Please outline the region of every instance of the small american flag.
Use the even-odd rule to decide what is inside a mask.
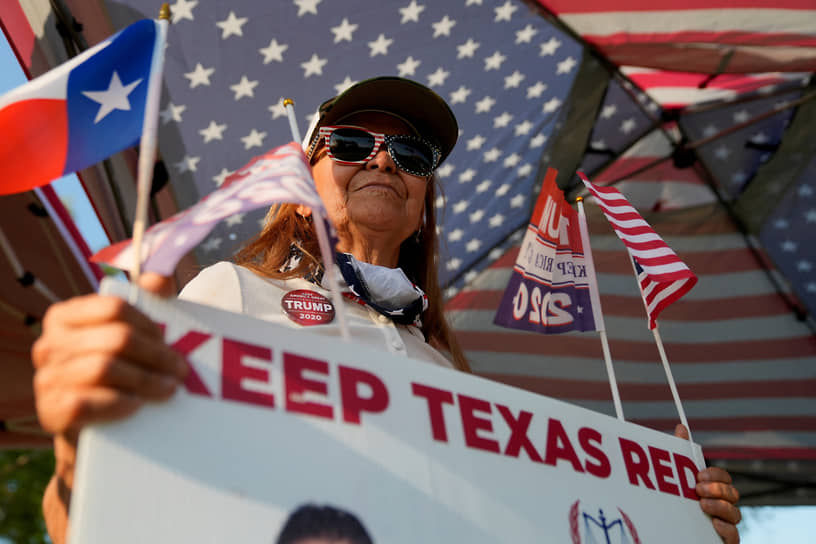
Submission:
[[[690,290],[697,283],[697,278],[688,267],[649,225],[623,195],[620,191],[613,187],[598,187],[592,184],[581,171],[577,173],[587,188],[593,195],[618,237],[622,240],[635,264],[640,288],[649,318],[649,328],[654,330],[659,313]]]
[[[161,222],[155,224],[146,231],[141,251],[144,270],[168,276],[172,274],[178,262],[186,253],[207,236],[221,220],[229,221],[247,212],[259,208],[265,208],[274,203],[298,203],[310,207],[317,217],[325,218],[327,233],[335,231],[327,219],[325,208],[315,189],[309,165],[299,144],[292,142],[254,158],[247,165],[226,177],[220,188],[210,193],[193,206]],[[96,262],[104,262],[118,268],[128,269],[133,261],[133,248],[131,240],[126,240],[102,249],[91,258]]]

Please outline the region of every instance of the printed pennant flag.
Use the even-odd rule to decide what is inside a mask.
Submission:
[[[141,135],[149,80],[160,75],[150,73],[154,54],[162,54],[157,45],[159,34],[156,21],[142,20],[131,25],[110,38],[58,67],[0,97],[0,182],[0,195],[23,192],[49,183],[56,178],[85,168],[137,143]]]
[[[315,189],[309,165],[299,144],[292,142],[257,157],[248,164],[228,177],[219,189],[209,194],[195,205],[153,226],[146,231],[142,248],[142,269],[167,276],[171,275],[180,259],[191,249],[204,239],[220,220],[274,203],[297,203],[310,207],[315,217],[327,218],[325,208]],[[92,257],[93,261],[106,263],[124,270],[129,269],[133,263],[132,240],[127,240],[102,249]],[[327,232],[334,232],[327,219]]]
[[[556,182],[557,171],[549,169],[547,173],[509,282],[493,322],[505,327],[548,334],[572,331],[587,331],[602,330],[599,308],[592,308],[593,292],[597,300],[597,283],[587,267],[580,232],[578,214],[566,201]]]
[[[688,267],[649,225],[618,189],[611,187],[600,187],[592,184],[580,170],[577,174],[595,198],[618,237],[622,240],[635,264],[639,286],[649,318],[649,328],[653,329],[657,326],[656,321],[660,312],[687,293],[697,282],[697,278]]]

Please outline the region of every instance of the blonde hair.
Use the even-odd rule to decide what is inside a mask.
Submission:
[[[260,233],[246,243],[234,256],[234,261],[262,276],[277,279],[286,279],[319,275],[323,267],[313,221],[297,212],[298,205],[285,204],[271,206],[264,226]],[[469,366],[458,342],[445,318],[437,273],[438,259],[438,241],[436,233],[435,192],[436,179],[431,176],[425,196],[425,221],[417,236],[412,236],[403,242],[400,248],[398,265],[410,279],[424,290],[429,300],[429,307],[422,316],[422,331],[428,343],[435,348],[449,354],[456,369],[469,372]],[[292,267],[285,268],[291,261],[293,245],[302,256]]]

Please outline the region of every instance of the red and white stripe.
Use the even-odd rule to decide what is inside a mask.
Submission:
[[[670,282],[694,279],[688,289],[696,282],[696,277],[674,252],[651,227],[616,187],[598,187],[591,183],[580,170],[578,175],[593,195],[617,234],[629,251],[652,280],[658,282]]]
[[[742,73],[781,71],[809,72],[816,69],[816,14],[811,0],[668,0],[657,2],[650,0],[624,0],[612,3],[602,0],[539,0],[540,4],[553,13],[616,64],[705,73],[729,72]]]
[[[816,460],[816,339],[806,324],[798,320],[779,295],[723,209],[713,204],[666,213],[644,213],[644,218],[678,251],[700,279],[695,288],[660,314],[661,335],[694,436],[714,464],[724,459],[777,460]],[[510,277],[518,252],[517,246],[506,253],[446,304],[446,316],[454,329],[475,374],[612,415],[614,411],[600,343],[594,334],[578,333],[547,336],[505,329],[493,324],[494,313]],[[678,419],[651,331],[643,326],[643,302],[634,278],[627,250],[591,198],[585,205],[607,332],[626,419],[652,428],[672,432]]]
[[[741,74],[720,74],[713,78],[705,74],[685,72],[658,70],[632,66],[621,66],[620,71],[665,109],[675,109],[706,102],[731,100],[748,93],[774,90],[780,86],[794,86],[798,83],[806,82],[810,74],[802,73],[784,73],[780,72]]]
[[[654,329],[657,325],[656,321],[662,311],[689,291],[697,282],[697,278],[688,267],[651,227],[628,201],[619,190],[613,187],[598,187],[591,183],[581,171],[577,173],[594,197],[618,236],[624,243],[630,255],[638,264],[642,270],[638,276],[639,284],[649,319],[649,328]]]
[[[716,201],[716,197],[695,168],[678,169],[671,159],[673,147],[663,130],[656,129],[642,138],[634,145],[602,171],[592,175],[595,183],[604,186],[614,183],[628,198],[629,202],[641,210],[662,211],[709,204]]]
[[[649,328],[654,329],[657,325],[656,321],[658,316],[661,311],[680,298],[693,287],[697,280],[695,277],[667,282],[654,281],[642,268],[637,278],[649,319]]]

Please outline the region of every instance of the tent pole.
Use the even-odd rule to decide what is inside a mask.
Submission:
[[[773,267],[762,254],[755,237],[750,232],[748,228],[736,212],[730,202],[725,199],[717,185],[714,177],[698,156],[695,163],[698,168],[698,172],[713,193],[719,205],[724,208],[729,218],[738,230],[759,267],[763,270],[776,291],[794,314],[798,320],[806,322],[808,327],[816,333],[816,327],[811,320],[806,319],[808,312],[796,298],[784,288],[777,276],[773,272]],[[682,128],[678,124],[678,129],[684,134]]]
[[[786,103],[754,117],[744,122],[737,124],[705,138],[688,143],[684,147],[687,149],[695,149],[723,137],[743,129],[775,115],[790,108],[796,107],[812,99],[816,98],[816,92],[813,92],[799,98],[799,99]],[[731,104],[722,104],[724,106]]]

